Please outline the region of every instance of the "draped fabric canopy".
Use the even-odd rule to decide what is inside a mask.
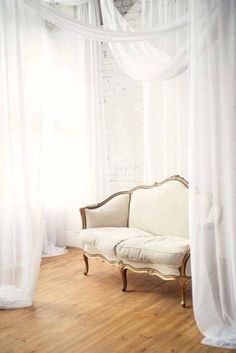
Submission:
[[[164,48],[160,49],[151,39],[158,39],[162,40],[164,35],[169,39],[174,29],[174,36],[185,28],[187,27],[187,14],[178,18],[171,19],[170,23],[164,24],[161,28],[157,29],[153,38],[147,35],[137,35],[135,30],[136,39],[142,38],[142,42],[134,43],[134,39],[131,43],[124,43],[122,42],[114,43],[109,40],[111,50],[118,63],[122,70],[135,80],[149,80],[156,79],[163,80],[178,76],[187,69],[187,43],[186,39],[172,55]],[[122,16],[114,6],[113,2],[109,0],[101,0],[101,4],[104,24],[105,27],[122,33],[135,31],[128,23],[126,19]],[[143,14],[143,28],[149,27],[145,14]],[[145,0],[142,4],[144,9]],[[151,12],[155,10],[152,7]],[[157,23],[155,27],[159,27]]]
[[[191,0],[189,8],[184,5],[189,1],[141,1],[141,30],[134,30],[116,10],[112,0],[101,0],[104,28],[94,23],[85,24],[88,6],[94,6],[96,0],[60,0],[62,5],[77,6],[77,19],[44,2],[38,7],[38,1],[10,0],[13,9],[19,7],[30,14],[32,20],[37,18],[32,28],[41,28],[40,16],[48,23],[60,29],[57,40],[58,46],[62,40],[68,43],[63,49],[67,51],[70,40],[74,45],[70,53],[78,62],[78,69],[75,61],[69,62],[70,72],[66,72],[64,78],[71,80],[66,87],[73,101],[73,88],[78,92],[79,105],[70,111],[75,129],[82,126],[82,134],[79,143],[75,138],[69,148],[67,138],[64,142],[70,156],[73,145],[84,162],[87,177],[92,173],[98,181],[106,180],[106,173],[100,173],[106,158],[105,146],[98,142],[103,140],[104,126],[100,111],[102,101],[98,97],[99,89],[97,51],[101,41],[107,41],[121,69],[134,79],[142,80],[144,89],[145,153],[146,179],[160,178],[175,170],[187,177],[189,172],[190,192],[190,233],[191,245],[194,311],[199,328],[205,336],[204,343],[221,347],[236,348],[236,278],[235,265],[236,243],[234,234],[236,230],[234,212],[236,188],[235,161],[235,116],[236,94],[236,2],[232,0]],[[34,203],[31,195],[40,194],[35,185],[27,182],[34,175],[31,171],[31,166],[38,167],[28,154],[29,147],[18,134],[14,140],[5,131],[12,131],[34,131],[26,126],[29,116],[37,116],[27,99],[27,79],[32,76],[26,73],[18,75],[18,85],[16,89],[10,84],[16,72],[9,76],[6,63],[3,59],[1,63],[4,74],[4,85],[8,87],[8,98],[1,94],[5,126],[1,161],[5,175],[0,188],[8,187],[10,197],[3,199],[1,207],[6,213],[1,236],[4,251],[0,287],[1,307],[15,307],[31,305],[38,268],[40,244],[45,234],[45,220],[38,224],[42,210],[41,203]],[[44,142],[56,140],[61,149],[60,128],[69,128],[65,121],[58,128],[58,122],[66,113],[65,107],[73,106],[72,100],[66,102],[53,82],[56,74],[49,79],[51,88],[43,98],[47,102],[44,112],[47,122],[42,134]],[[15,34],[19,20],[25,21],[26,17],[19,11],[12,12],[5,0],[1,4],[1,52],[4,59],[10,47],[6,39]],[[71,172],[77,160],[75,155],[66,173],[56,162],[56,176],[51,173],[53,182],[62,173],[55,184],[54,195],[62,194],[74,210],[77,202],[67,186],[71,180]],[[20,36],[11,37],[15,56],[13,62],[6,62],[12,67],[21,70],[28,55],[34,58],[30,50],[23,51],[22,43],[28,43],[27,35],[30,27],[28,22],[23,40]],[[61,218],[61,197],[48,203],[45,211],[45,197],[42,197],[44,216],[57,210],[55,225]],[[57,60],[56,49],[46,56],[46,68],[50,68],[50,59],[53,73]],[[55,157],[54,150],[44,160],[47,171]],[[65,53],[58,67],[62,76],[68,59]],[[51,91],[59,93],[58,112],[53,111],[57,104],[55,96],[49,99]],[[22,171],[19,178],[8,179],[11,170]],[[24,79],[25,99],[22,104],[19,94],[21,87]],[[45,176],[45,195],[50,196],[50,184]],[[168,100],[170,95],[174,95],[175,109],[169,110],[171,105]],[[90,197],[98,197],[101,186],[97,185]],[[93,178],[88,178],[87,189],[95,185]],[[81,170],[75,168],[75,178],[81,178]],[[39,143],[33,150],[37,161]],[[9,102],[20,108],[14,113]],[[80,67],[84,73],[72,77]],[[14,252],[19,243],[23,252]],[[23,210],[27,210],[27,217],[20,217]],[[100,153],[95,149],[96,144],[102,146]],[[75,197],[82,199],[83,189]],[[87,151],[85,160],[80,150]],[[46,124],[42,117],[36,122]],[[56,130],[52,127],[54,114]],[[14,146],[16,140],[20,157]],[[35,53],[39,54],[43,51],[39,47]],[[83,107],[80,120],[76,120]],[[46,152],[51,150],[46,142]],[[10,28],[5,24],[8,17]],[[41,137],[39,128],[36,135]],[[56,85],[63,84],[59,79]],[[20,166],[23,160],[24,171]],[[25,188],[23,193],[19,185]],[[13,240],[9,247],[9,238]],[[21,301],[17,301],[20,292]]]
[[[62,28],[70,30],[75,32],[85,37],[85,38],[99,41],[116,42],[137,42],[154,39],[162,36],[169,32],[173,32],[187,24],[187,18],[185,17],[176,23],[158,30],[144,31],[139,32],[121,31],[111,30],[98,27],[90,25],[90,26],[83,24],[83,22],[78,21],[46,4],[42,0],[41,5],[41,14],[43,18],[49,21]],[[33,6],[30,0],[22,0],[31,7]],[[103,4],[106,6],[111,6],[113,2],[109,1],[109,2]]]

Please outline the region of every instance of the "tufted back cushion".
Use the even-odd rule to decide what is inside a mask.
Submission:
[[[129,220],[129,227],[139,228],[154,234],[179,236],[185,238],[189,238],[188,221],[188,189],[182,182],[175,180],[171,180],[163,184],[149,189],[138,189],[134,191],[131,197]]]

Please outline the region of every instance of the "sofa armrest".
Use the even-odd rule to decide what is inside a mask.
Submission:
[[[129,208],[130,200],[131,195],[130,192],[121,192],[110,196],[102,202],[94,205],[87,206],[83,208],[80,208],[80,212],[82,220],[82,225],[83,229],[88,228],[111,227],[128,227]]]

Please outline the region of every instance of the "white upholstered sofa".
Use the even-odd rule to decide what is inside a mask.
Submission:
[[[186,283],[191,278],[190,269],[190,256],[188,222],[188,182],[180,176],[173,176],[161,182],[150,186],[139,186],[129,191],[118,192],[97,205],[88,206],[80,209],[83,226],[79,236],[84,250],[83,255],[85,263],[85,276],[88,272],[88,258],[92,257],[99,258],[119,267],[123,281],[123,292],[127,287],[127,270],[138,272],[146,272],[160,277],[165,280],[179,280],[181,292],[181,305],[185,306]]]

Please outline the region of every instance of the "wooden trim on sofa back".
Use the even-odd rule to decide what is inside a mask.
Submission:
[[[130,190],[130,195],[137,190],[142,189],[149,189],[160,186],[170,181],[177,181],[181,182],[187,189],[189,186],[188,181],[186,180],[182,177],[178,175],[174,175],[160,182],[155,182],[154,184],[150,185],[141,185],[134,188]],[[129,223],[130,207],[131,195],[130,198],[129,202],[128,217],[128,225],[127,225],[129,228]]]
[[[89,205],[80,209],[80,212],[82,220],[82,227],[84,230],[87,226],[86,221],[86,215],[85,210],[87,209],[91,210],[96,209],[104,205],[108,202],[115,197],[120,195],[129,194],[128,218],[127,227],[129,226],[129,219],[130,205],[131,197],[133,192],[139,189],[149,189],[160,186],[170,181],[178,181],[182,183],[187,189],[189,185],[187,181],[182,177],[178,175],[174,175],[160,182],[155,182],[154,184],[150,185],[140,185],[130,190],[126,191],[121,191],[113,194],[101,202],[93,205]]]

